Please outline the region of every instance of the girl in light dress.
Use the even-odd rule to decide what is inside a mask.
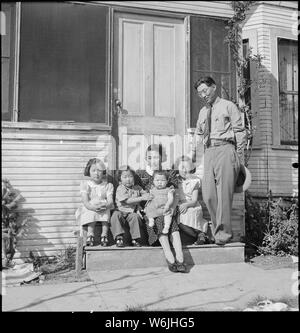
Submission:
[[[82,181],[80,185],[80,190],[82,202],[81,206],[77,210],[75,214],[76,219],[80,228],[80,234],[83,235],[83,228],[87,228],[87,237],[86,246],[93,246],[94,244],[95,228],[96,222],[101,222],[102,226],[101,241],[101,246],[108,246],[108,240],[107,236],[109,227],[110,217],[110,210],[114,208],[113,199],[113,192],[114,188],[112,184],[107,182],[106,173],[106,168],[103,162],[100,159],[94,158],[88,161],[84,171],[84,175],[90,178]]]
[[[208,225],[208,221],[203,218],[203,213],[202,208],[198,199],[198,196],[201,185],[200,179],[194,175],[195,169],[193,162],[188,156],[180,156],[175,163],[175,169],[178,170],[178,191],[177,189],[179,214],[178,221],[180,230],[196,239],[195,245],[201,245],[207,243],[208,241],[206,234]]]

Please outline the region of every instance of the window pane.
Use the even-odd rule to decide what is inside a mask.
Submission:
[[[107,39],[108,7],[89,5],[80,5],[61,3],[22,3],[21,14],[20,59],[20,87],[19,106],[20,112],[19,121],[29,121],[34,119],[43,120],[106,123],[107,119],[106,97],[107,67]]]
[[[230,58],[228,44],[224,44],[224,40],[227,32],[226,30],[224,21],[220,20],[203,18],[191,16],[191,40],[190,42],[191,48],[191,122],[190,126],[195,127],[200,109],[204,106],[204,102],[199,98],[194,87],[195,82],[200,78],[207,75],[213,77],[216,82],[218,95],[229,100],[235,97],[235,68]]]
[[[5,30],[1,36],[1,97],[2,121],[11,121],[11,114],[9,97],[10,77],[10,70],[12,61],[10,48],[11,42],[11,20],[12,4],[6,4],[2,3],[1,6],[1,28],[4,23],[5,25]]]
[[[298,76],[298,61],[297,42],[295,41],[283,39],[279,39],[278,44],[278,50],[279,82],[279,95],[280,127],[281,144],[298,144],[298,82],[297,84]]]

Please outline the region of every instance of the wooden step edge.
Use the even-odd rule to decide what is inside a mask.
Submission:
[[[85,252],[102,251],[135,251],[156,250],[162,250],[162,246],[146,246],[138,247],[126,246],[121,248],[114,245],[106,247],[103,247],[99,245],[98,246],[88,247],[86,246],[84,249]],[[245,247],[245,244],[240,242],[234,242],[232,243],[228,243],[222,246],[216,245],[216,244],[194,245],[185,245],[181,248],[186,249],[209,248],[215,248],[213,249],[220,248],[228,248]]]

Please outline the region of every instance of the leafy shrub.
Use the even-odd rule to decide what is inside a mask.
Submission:
[[[271,202],[270,209],[270,222],[268,226],[261,246],[259,247],[258,251],[262,254],[278,255],[281,256],[289,254],[298,256],[298,199],[294,199],[291,203],[286,202],[284,199],[280,198],[275,202]]]
[[[55,273],[66,270],[70,270],[75,269],[76,247],[69,245],[68,247],[60,251],[56,255],[51,257],[47,256],[35,256],[31,250],[30,253],[30,260],[33,264],[35,269],[40,271],[44,274],[50,274]]]
[[[19,191],[14,188],[10,183],[8,179],[4,178],[2,181],[2,256],[4,260],[3,266],[5,266],[9,260],[12,260],[14,255],[18,238],[24,233],[25,229],[25,225],[29,218],[20,219],[20,215],[17,211],[19,203],[23,200],[23,198]]]
[[[262,244],[267,226],[268,220],[268,200],[254,200],[248,191],[246,191],[245,196],[245,241],[246,247],[252,249],[253,251],[257,251],[258,247],[262,245]]]
[[[281,256],[290,254],[291,255],[298,255],[298,199],[285,199],[281,198],[274,200],[271,196],[268,198],[256,200],[246,191],[245,202],[246,213],[245,220],[245,238],[246,248],[251,250],[256,253]]]

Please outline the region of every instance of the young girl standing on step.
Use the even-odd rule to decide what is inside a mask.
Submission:
[[[206,234],[208,223],[203,217],[202,208],[198,199],[201,182],[199,178],[194,175],[195,167],[191,159],[186,156],[181,156],[176,161],[174,167],[178,172],[178,204],[179,214],[178,221],[180,230],[189,235],[196,238],[195,245],[201,245],[207,243],[208,241]]]
[[[108,246],[108,241],[107,236],[109,227],[110,217],[110,210],[114,207],[113,202],[113,192],[114,188],[112,184],[107,182],[106,173],[106,168],[103,162],[100,159],[94,158],[88,161],[84,171],[84,176],[90,177],[82,181],[80,185],[80,190],[82,201],[82,205],[77,210],[75,214],[77,221],[80,226],[80,232],[81,236],[83,227],[87,227],[87,237],[86,246],[94,246],[94,236],[96,222],[101,222],[102,226],[101,241],[101,246]]]

